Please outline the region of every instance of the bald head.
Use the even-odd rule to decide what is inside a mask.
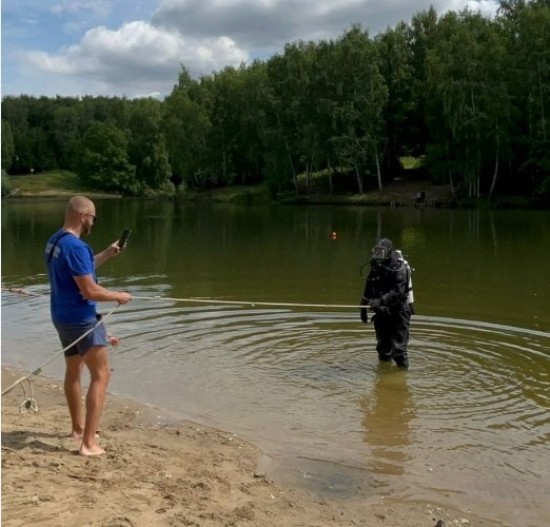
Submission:
[[[68,202],[65,209],[64,227],[78,232],[78,235],[83,234],[89,234],[92,226],[95,220],[95,205],[90,199],[84,196],[73,196]]]
[[[68,202],[66,206],[65,213],[65,219],[72,218],[83,213],[89,213],[90,210],[95,211],[94,203],[88,198],[84,196],[73,196]]]

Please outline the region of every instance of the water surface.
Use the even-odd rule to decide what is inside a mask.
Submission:
[[[271,475],[318,493],[344,499],[359,499],[378,493],[402,499],[420,499],[469,509],[502,525],[543,527],[550,524],[550,510],[546,497],[550,484],[550,283],[547,270],[550,257],[550,214],[546,212],[495,212],[349,207],[237,207],[225,205],[178,205],[168,202],[123,200],[97,202],[98,225],[88,241],[98,251],[117,238],[123,227],[134,229],[126,252],[98,270],[103,286],[131,291],[138,299],[114,312],[107,321],[111,331],[124,339],[112,358],[114,373],[110,391],[163,408],[158,418],[167,422],[178,416],[236,432],[259,445],[272,458]],[[61,349],[49,320],[47,282],[41,255],[46,238],[60,225],[64,202],[6,202],[2,206],[2,287],[23,287],[42,296],[23,297],[8,293],[2,294],[2,362],[32,371]],[[360,269],[375,238],[380,235],[391,237],[407,256],[412,266],[417,312],[411,327],[411,369],[408,373],[376,362],[373,326],[360,323],[357,309],[322,307],[326,304],[357,305],[363,285]],[[44,373],[60,379],[64,371],[61,357],[46,367]],[[242,305],[186,302],[190,298],[244,301]],[[318,307],[267,306],[263,303],[308,303]],[[106,303],[101,310],[108,313],[114,306]]]

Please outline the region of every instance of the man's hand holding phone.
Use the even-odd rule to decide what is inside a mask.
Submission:
[[[128,239],[132,231],[129,229],[125,229],[122,233],[117,243],[119,248],[122,250],[127,245]]]
[[[101,253],[97,254],[95,257],[95,262],[97,267],[98,267],[111,258],[120,254],[127,244],[128,243],[128,239],[132,231],[129,229],[125,229],[122,233],[118,240],[114,242]]]

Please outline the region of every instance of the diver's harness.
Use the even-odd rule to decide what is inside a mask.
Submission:
[[[388,271],[395,272],[400,272],[403,268],[405,266],[408,278],[407,295],[406,303],[408,304],[412,314],[415,314],[414,299],[413,287],[412,282],[412,272],[415,270],[410,265],[403,255],[402,251],[397,249],[392,250],[392,254],[396,256],[396,260],[402,264],[396,270],[382,264],[379,265]],[[363,270],[369,263],[367,262],[361,266],[360,270],[360,274],[363,278]]]

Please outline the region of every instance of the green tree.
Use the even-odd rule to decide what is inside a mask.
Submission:
[[[167,152],[173,175],[176,182],[182,180],[189,188],[206,188],[208,184],[208,173],[207,169],[209,152],[207,144],[207,140],[211,127],[208,116],[203,104],[197,102],[191,98],[199,95],[196,81],[193,81],[185,68],[181,69],[178,83],[163,103],[163,128],[165,135]]]
[[[546,178],[550,177],[550,54],[550,3],[546,0],[535,0],[531,2],[520,0],[513,0],[500,3],[499,18],[507,38],[507,53],[509,64],[509,78],[516,112],[514,118],[515,138],[513,148],[515,155],[511,160],[513,182],[512,187],[528,193],[541,188]]]
[[[3,118],[1,121],[1,166],[3,170],[8,170],[12,166],[15,149],[14,140],[12,131],[10,123]]]
[[[267,83],[266,112],[267,126],[262,135],[265,149],[266,171],[266,176],[269,186],[274,191],[279,192],[291,189],[298,193],[297,176],[298,172],[297,157],[295,149],[297,131],[296,118],[296,102],[291,102],[293,90],[290,85],[288,69],[288,47],[285,47],[285,56],[276,55],[267,62]]]
[[[412,79],[411,85],[413,106],[408,121],[408,135],[404,141],[409,154],[419,157],[426,153],[427,146],[431,139],[431,135],[439,136],[439,129],[437,125],[430,127],[427,121],[434,122],[434,114],[440,115],[439,106],[429,96],[427,69],[428,67],[427,60],[428,54],[435,44],[438,38],[438,15],[432,5],[428,10],[414,14],[408,28],[408,43],[411,51]]]
[[[333,139],[336,149],[339,163],[351,167],[355,174],[359,193],[363,193],[363,174],[376,174],[379,190],[383,187],[381,167],[381,150],[385,142],[385,126],[383,112],[388,100],[388,93],[384,78],[380,72],[380,58],[375,46],[366,33],[356,26],[344,34],[336,43],[336,68],[335,103],[332,110],[335,132]]]
[[[415,107],[413,96],[413,83],[412,50],[408,40],[408,29],[404,23],[400,23],[393,29],[388,29],[376,39],[377,48],[380,55],[380,71],[384,77],[388,92],[388,100],[384,109],[385,135],[387,141],[385,146],[382,165],[384,172],[392,177],[400,175],[402,169],[400,161],[401,156],[409,154],[411,150],[407,145],[414,133],[411,124]]]
[[[439,21],[439,38],[427,56],[427,76],[429,92],[433,110],[429,118],[432,129],[439,128],[439,136],[433,133],[431,155],[438,154],[443,162],[439,163],[440,179],[448,173],[451,183],[463,182],[470,197],[479,198],[483,192],[492,192],[498,175],[499,159],[506,148],[509,134],[510,99],[503,77],[506,55],[502,39],[494,23],[478,14],[466,10],[459,14],[450,12]],[[492,178],[488,177],[490,165],[494,167]]]
[[[111,191],[119,191],[130,194],[136,194],[140,192],[141,188],[135,177],[135,167],[129,163],[127,149],[127,141],[124,133],[110,122],[97,122],[91,125],[83,136],[80,163],[80,177],[85,184],[95,188]]]
[[[164,135],[161,130],[162,112],[161,102],[155,99],[140,99],[133,102],[131,106],[128,127],[129,142],[128,146],[129,162],[136,167],[136,179],[146,188],[157,190],[166,187],[171,176],[171,171],[165,144]]]
[[[75,171],[78,167],[78,153],[80,146],[81,135],[79,129],[78,112],[77,101],[71,104],[68,100],[65,104],[58,104],[53,113],[53,119],[51,137],[58,164],[62,168]]]
[[[12,131],[14,147],[13,162],[11,168],[11,173],[27,173],[32,165],[32,145],[29,130],[28,116],[29,112],[29,102],[30,98],[25,95],[20,97],[5,97],[2,101],[2,118],[9,123]]]

